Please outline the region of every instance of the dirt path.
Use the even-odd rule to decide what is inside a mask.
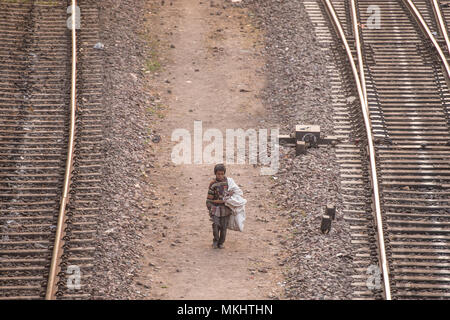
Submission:
[[[184,0],[152,5],[151,20],[159,37],[170,40],[160,42],[162,47],[169,47],[164,52],[164,69],[150,82],[161,84],[155,89],[160,95],[161,99],[153,110],[160,119],[153,129],[162,137],[159,143],[148,143],[157,160],[148,177],[154,186],[155,194],[149,195],[153,208],[147,214],[148,227],[144,241],[145,257],[142,263],[142,275],[135,281],[151,299],[259,299],[282,298],[283,249],[280,243],[287,238],[286,227],[288,223],[279,216],[270,196],[270,187],[273,183],[270,177],[260,175],[260,169],[249,165],[227,165],[227,176],[233,177],[243,190],[248,203],[246,207],[247,217],[244,234],[229,230],[224,250],[212,249],[212,231],[205,204],[205,199],[208,185],[213,177],[213,165],[174,165],[171,161],[171,151],[175,143],[170,141],[172,132],[175,128],[184,128],[193,133],[194,120],[202,120],[203,132],[208,128],[218,128],[224,135],[227,128],[274,128],[264,122],[265,110],[257,96],[264,84],[264,78],[260,71],[264,61],[258,53],[259,31],[253,26],[246,10],[232,7],[223,8],[230,2],[214,1],[218,6],[211,6],[209,1]]]

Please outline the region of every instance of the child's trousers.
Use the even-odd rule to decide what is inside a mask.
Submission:
[[[226,216],[220,217],[215,216],[211,217],[213,218],[213,222],[212,226],[213,230],[213,235],[214,239],[213,240],[213,244],[218,245],[222,245],[225,241],[227,230],[229,220],[230,216]]]

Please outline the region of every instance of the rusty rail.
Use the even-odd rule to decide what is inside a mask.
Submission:
[[[427,38],[431,41],[438,54],[438,55],[442,62],[444,67],[447,78],[446,80],[449,80],[450,74],[450,66],[442,50],[435,37],[431,31],[425,20],[415,5],[411,0],[402,0],[406,5],[418,23],[421,29],[424,33]],[[448,37],[445,27],[443,23],[442,16],[440,12],[439,5],[433,1],[433,9],[438,19],[438,25],[442,32],[443,32],[447,47],[449,46]]]
[[[444,37],[447,48],[447,50],[450,56],[450,42],[447,30],[439,4],[437,0],[430,0],[432,3],[434,14],[435,14],[438,25],[439,30],[443,37]]]
[[[73,165],[75,130],[76,95],[77,65],[76,23],[77,21],[76,14],[77,0],[72,0],[71,6],[72,10],[72,28],[71,33],[72,53],[71,84],[70,118],[69,138],[68,148],[62,197],[61,198],[58,220],[54,244],[45,300],[51,300],[55,299],[57,289],[58,275],[60,268],[60,262],[63,251],[64,242],[63,238],[65,234],[66,220],[66,207],[69,199],[69,195],[71,176]]]

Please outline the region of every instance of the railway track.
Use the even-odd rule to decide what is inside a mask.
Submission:
[[[450,18],[450,9],[428,0],[386,0],[382,1],[318,0],[305,2],[321,41],[332,47],[337,63],[329,68],[334,90],[335,131],[342,141],[337,147],[344,193],[345,217],[351,224],[355,255],[353,259],[355,298],[450,298],[450,105],[449,76],[445,66],[449,53],[445,32]],[[96,226],[100,193],[102,158],[102,86],[101,53],[92,47],[100,40],[97,5],[94,0],[79,0],[81,29],[67,29],[67,9],[75,6],[75,1],[0,1],[0,185],[0,299],[90,299],[89,277],[93,274]],[[369,27],[373,12],[369,7],[376,5],[380,11],[380,28]],[[345,38],[348,46],[348,53],[341,48]],[[335,11],[337,21],[326,20]],[[422,27],[417,11],[426,23]]]
[[[97,203],[100,196],[100,183],[102,160],[102,111],[101,100],[102,86],[101,53],[92,47],[99,41],[98,14],[97,4],[93,0],[67,1],[0,1],[0,109],[0,299],[81,299],[90,297],[89,281],[94,261],[96,220],[99,210]],[[68,23],[68,12],[77,12],[77,5],[81,10],[81,19],[74,19]],[[80,21],[82,27],[78,30],[75,24]]]
[[[449,56],[446,31],[450,16],[450,9],[437,1],[417,0],[354,1],[355,13],[352,12],[352,1],[310,1],[305,3],[320,40],[332,48],[338,62],[346,61],[344,68],[329,68],[336,90],[334,105],[336,123],[335,130],[343,141],[337,148],[344,188],[345,217],[351,224],[355,256],[353,261],[355,298],[431,298],[438,299],[450,297],[450,148],[449,88],[447,60]],[[378,180],[380,199],[380,220],[376,222],[376,212],[373,199],[373,180]],[[367,146],[369,139],[374,142],[374,158],[377,175],[371,178]],[[366,99],[370,117],[370,129],[366,135],[361,117]],[[336,32],[338,22],[330,22],[331,12],[335,12],[343,31],[343,37]],[[349,60],[342,46],[344,36],[349,41]],[[379,12],[379,28],[373,26],[375,9]],[[360,90],[366,94],[358,97],[355,82],[363,83]],[[355,62],[356,70],[350,70],[350,58]],[[385,246],[385,253],[379,251],[381,240]],[[378,267],[386,262],[386,274]],[[373,281],[381,274],[385,282]],[[360,26],[355,29],[355,19]],[[358,42],[360,42],[360,56],[358,52]]]

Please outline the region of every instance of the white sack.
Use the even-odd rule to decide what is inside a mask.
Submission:
[[[231,209],[233,213],[230,218],[228,225],[228,229],[243,232],[244,228],[244,222],[246,217],[245,210],[245,205],[248,201],[242,197],[243,193],[242,191],[232,178],[227,178],[228,186],[228,192],[232,192],[233,194],[225,198],[225,205]]]

